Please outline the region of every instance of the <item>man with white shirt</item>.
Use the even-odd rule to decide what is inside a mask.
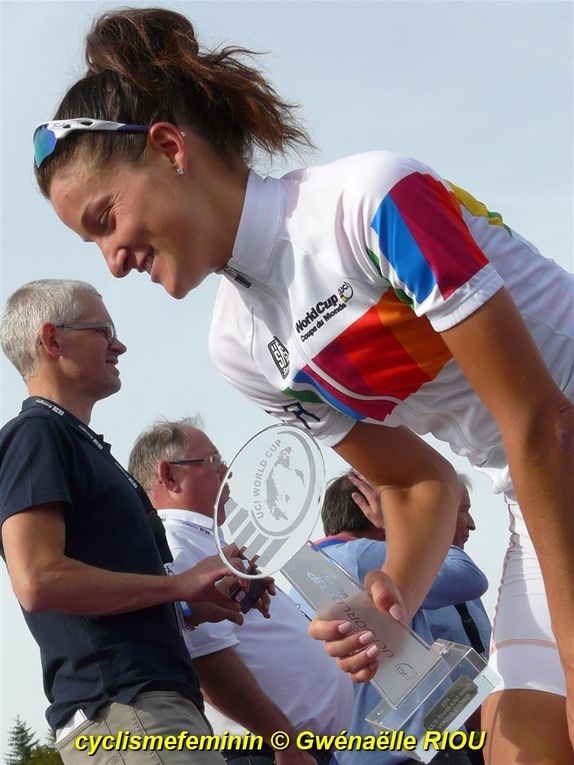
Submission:
[[[351,717],[353,702],[352,684],[325,653],[322,646],[308,637],[306,619],[284,593],[278,591],[271,603],[270,620],[255,610],[248,612],[240,631],[230,622],[201,626],[184,636],[208,704],[207,714],[216,732],[242,732],[247,729],[269,741],[272,733],[281,730],[289,734],[293,742],[297,731],[308,730],[318,734],[337,734],[347,727]],[[176,573],[217,551],[212,529],[214,504],[226,467],[212,442],[200,428],[198,419],[184,419],[176,422],[159,421],[139,436],[130,455],[129,468],[143,485],[165,525]],[[292,745],[288,750],[275,752],[269,747],[263,756],[247,758],[239,752],[229,752],[225,759],[235,765],[242,763],[293,765],[312,763],[312,759]],[[324,752],[312,752],[316,762],[327,763],[331,756]]]

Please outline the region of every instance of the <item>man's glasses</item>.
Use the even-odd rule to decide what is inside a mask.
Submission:
[[[190,459],[185,459],[169,461],[169,464],[174,465],[186,465],[207,464],[211,464],[217,471],[225,462],[219,453],[216,452],[212,455],[206,457]]]
[[[116,329],[112,322],[99,322],[95,323],[85,323],[63,324],[54,325],[58,328],[61,328],[80,331],[86,330],[99,331],[104,335],[107,341],[108,345],[111,345],[117,337]]]
[[[33,137],[34,147],[34,159],[36,168],[39,168],[42,164],[55,150],[58,142],[75,131],[84,131],[138,133],[147,133],[149,126],[124,123],[88,118],[71,118],[67,120],[52,121],[40,124],[35,129]]]

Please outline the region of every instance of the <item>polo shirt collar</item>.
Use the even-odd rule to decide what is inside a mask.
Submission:
[[[270,177],[264,178],[252,170],[249,174],[242,213],[231,257],[226,266],[257,278],[264,278],[269,260],[277,235],[284,208],[284,182],[280,179]]]
[[[46,398],[42,396],[31,396],[24,400],[22,404],[21,412],[31,409],[35,407],[40,407],[46,409],[45,405],[38,403],[38,400],[43,400],[57,407],[65,412],[67,420],[80,429],[89,431],[96,440],[100,442],[104,449],[109,452],[111,451],[111,447],[109,443],[105,441],[104,435],[96,433],[95,431],[58,403]]]
[[[213,520],[202,514],[190,510],[175,508],[166,508],[164,509],[158,509],[158,515],[163,520],[176,520],[185,521],[201,527],[212,532],[213,528]]]

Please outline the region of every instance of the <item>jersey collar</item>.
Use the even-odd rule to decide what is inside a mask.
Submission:
[[[226,266],[257,279],[264,279],[283,213],[285,191],[283,180],[270,177],[264,178],[251,170],[248,178],[243,209],[231,257]]]

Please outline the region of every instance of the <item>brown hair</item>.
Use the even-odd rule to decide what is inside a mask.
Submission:
[[[149,125],[163,120],[191,128],[221,154],[234,153],[248,160],[256,146],[269,153],[285,153],[289,147],[304,148],[312,146],[309,136],[292,114],[296,106],[282,100],[258,70],[243,63],[239,57],[258,55],[252,51],[237,47],[227,47],[211,52],[200,52],[192,23],[181,14],[164,9],[146,8],[127,8],[103,14],[95,21],[86,39],[85,55],[88,68],[87,74],[70,88],[57,109],[54,120],[87,117],[128,123]],[[140,162],[146,146],[146,135],[77,131],[59,143],[54,151],[35,172],[41,191],[47,196],[52,177],[77,159],[80,150],[88,152],[91,162],[105,163],[117,157],[134,164]]]
[[[326,490],[321,512],[323,527],[326,535],[334,535],[344,532],[365,531],[373,528],[373,526],[352,498],[352,494],[359,491],[345,473],[332,481]]]

